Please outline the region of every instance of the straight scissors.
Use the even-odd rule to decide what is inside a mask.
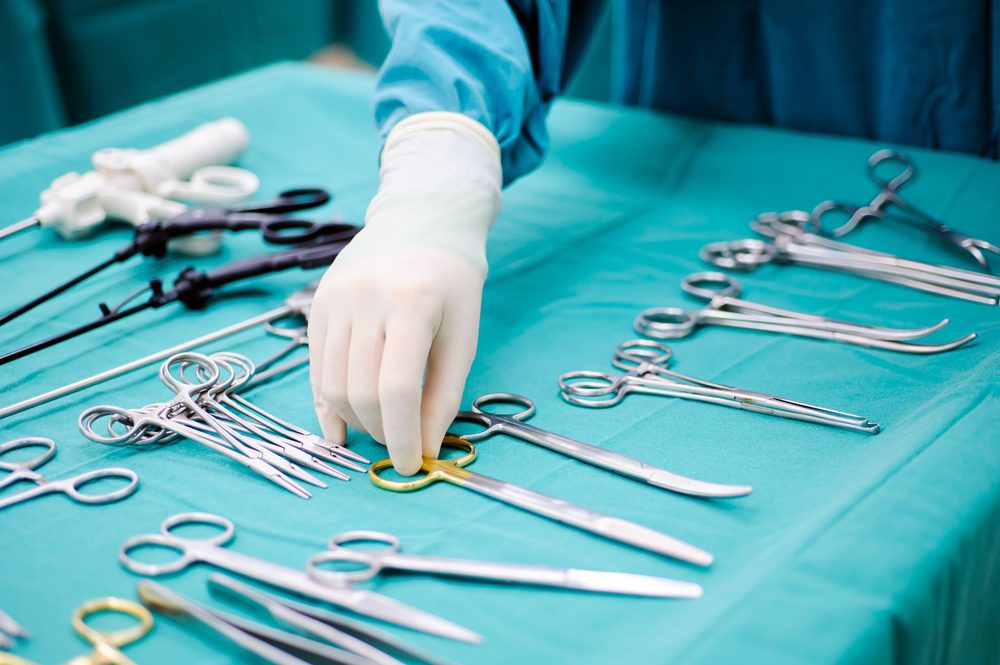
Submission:
[[[691,496],[725,498],[744,496],[751,493],[752,487],[711,483],[682,476],[634,459],[625,455],[569,438],[534,426],[525,422],[535,414],[535,405],[531,400],[523,396],[506,393],[493,393],[477,397],[472,404],[472,411],[459,412],[454,421],[481,425],[485,429],[475,432],[458,435],[462,440],[478,442],[496,435],[504,434],[543,447],[584,462],[660,488]],[[522,408],[519,412],[509,414],[501,414],[485,410],[490,405],[515,405]]]
[[[50,461],[56,455],[56,444],[51,439],[40,437],[25,437],[0,444],[0,457],[15,450],[29,448],[45,448],[43,452],[35,458],[20,462],[7,462],[0,459],[0,469],[11,472],[0,481],[0,490],[20,481],[34,482],[37,487],[0,499],[0,509],[2,509],[50,493],[63,493],[76,503],[93,504],[105,504],[121,500],[134,493],[138,485],[138,475],[130,469],[115,467],[93,470],[70,478],[54,481],[47,480],[36,470]],[[119,478],[127,480],[128,484],[124,487],[101,494],[90,494],[82,491],[83,487],[89,484],[107,478]]]
[[[898,221],[920,229],[937,237],[954,248],[968,253],[987,273],[991,272],[984,251],[1000,256],[1000,247],[985,240],[963,234],[899,196],[900,188],[916,176],[916,167],[906,155],[889,149],[875,151],[868,159],[867,166],[868,177],[880,190],[870,203],[858,206],[831,200],[823,201],[813,209],[811,216],[818,228],[822,228],[822,217],[831,212],[842,212],[848,215],[847,221],[830,232],[833,237],[842,237],[855,229],[863,222],[874,219],[884,219]],[[897,163],[901,170],[888,179],[878,174],[878,166],[884,163]],[[895,205],[903,214],[892,214],[886,211]]]
[[[383,595],[364,590],[327,587],[314,581],[304,572],[245,555],[225,547],[233,538],[236,529],[230,520],[214,514],[194,512],[178,514],[168,518],[161,524],[160,533],[137,536],[125,541],[119,553],[119,561],[131,572],[145,576],[158,576],[179,572],[197,563],[203,563],[265,584],[288,592],[327,602],[359,614],[427,633],[473,643],[480,641],[480,636],[449,621],[401,603]],[[145,563],[132,557],[130,553],[139,548],[157,548],[175,551],[179,554],[176,559],[163,563]],[[172,532],[175,528],[192,525],[207,525],[222,528],[220,533],[197,539],[178,536]]]
[[[423,459],[421,469],[425,475],[406,481],[395,481],[384,478],[379,472],[392,468],[392,460],[386,459],[373,463],[369,468],[369,477],[377,487],[394,492],[407,492],[421,489],[441,481],[447,482],[533,513],[615,541],[701,566],[709,566],[714,559],[710,553],[667,535],[629,521],[604,515],[522,487],[469,471],[466,467],[476,460],[477,454],[475,446],[466,440],[449,435],[444,437],[443,446],[464,452],[464,456],[454,459]]]
[[[149,611],[143,606],[130,600],[114,597],[106,597],[86,602],[75,611],[72,617],[73,628],[83,639],[93,646],[93,650],[90,654],[78,656],[69,661],[66,665],[133,665],[133,661],[128,658],[122,653],[121,648],[139,640],[148,634],[153,626],[153,619]],[[137,620],[138,624],[113,632],[100,631],[87,624],[86,617],[98,613],[111,613],[129,616]]]
[[[865,417],[767,394],[710,382],[672,371],[668,367],[673,351],[658,341],[638,339],[624,342],[618,346],[612,359],[612,365],[627,372],[617,375],[597,371],[581,370],[564,373],[559,379],[561,397],[570,404],[592,408],[604,408],[617,405],[628,395],[633,393],[687,399],[824,425],[877,435],[880,428]]]
[[[767,263],[793,264],[843,272],[896,284],[944,296],[995,306],[1000,300],[1000,278],[977,272],[905,259],[894,255],[828,239],[810,230],[815,228],[815,221],[805,211],[793,210],[779,213],[761,213],[750,223],[753,230],[773,240],[768,242],[756,239],[711,243],[702,248],[700,256],[704,261],[724,269],[751,271]]]
[[[376,531],[350,531],[335,535],[329,540],[328,550],[313,557],[307,564],[308,573],[319,582],[332,586],[341,587],[370,580],[387,570],[515,584],[523,584],[600,593],[669,598],[699,598],[703,589],[697,584],[658,577],[616,572],[570,569],[451,558],[402,554],[400,539],[392,534]],[[333,563],[361,567],[347,570],[328,569],[322,566]],[[374,543],[383,546],[377,549],[358,549],[350,544]]]
[[[742,289],[738,281],[724,273],[714,272],[699,272],[686,276],[681,283],[681,288],[688,294],[708,301],[708,305],[701,310],[693,311],[670,307],[651,308],[639,313],[633,325],[636,332],[656,339],[670,339],[686,337],[703,325],[716,325],[830,340],[886,350],[914,354],[931,354],[955,349],[975,339],[975,332],[948,343],[936,344],[916,344],[903,341],[923,337],[940,329],[950,322],[946,318],[932,326],[919,329],[897,329],[851,323],[846,321],[796,312],[763,305],[739,299]]]

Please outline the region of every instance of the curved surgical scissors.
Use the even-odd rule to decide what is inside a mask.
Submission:
[[[673,352],[668,347],[656,341],[639,339],[624,342],[616,348],[611,364],[627,373],[617,375],[598,371],[582,370],[568,372],[559,377],[560,395],[565,401],[573,405],[594,408],[603,408],[615,406],[631,393],[695,400],[780,417],[873,434],[878,434],[880,427],[865,417],[762,393],[709,382],[669,370],[668,364]]]
[[[438,459],[424,458],[421,467],[424,475],[406,481],[395,481],[384,478],[379,472],[392,468],[392,460],[386,459],[373,463],[368,470],[371,481],[379,488],[396,492],[407,492],[421,489],[442,481],[447,482],[533,513],[609,539],[697,565],[709,566],[714,558],[708,552],[667,535],[625,520],[604,515],[522,487],[472,472],[465,468],[475,461],[477,454],[475,446],[466,440],[449,435],[443,438],[443,447],[461,451],[465,454],[455,459]]]
[[[939,344],[915,344],[902,341],[923,337],[947,325],[950,320],[944,319],[935,325],[919,329],[897,329],[851,323],[846,321],[801,313],[763,305],[740,299],[742,288],[738,281],[728,275],[717,272],[699,272],[686,276],[681,283],[681,288],[688,294],[708,301],[708,305],[701,310],[693,311],[670,307],[649,308],[638,315],[633,325],[636,332],[656,339],[670,339],[686,337],[703,325],[717,325],[836,341],[897,352],[920,354],[931,354],[955,349],[975,339],[977,334],[972,333],[951,342]]]
[[[49,462],[56,455],[56,445],[51,439],[40,437],[25,437],[0,444],[0,457],[14,450],[29,448],[44,448],[45,450],[35,458],[20,462],[7,462],[0,459],[0,469],[11,472],[0,481],[0,490],[20,481],[34,482],[37,487],[0,499],[0,509],[8,507],[43,495],[56,492],[65,494],[74,502],[88,504],[105,504],[121,500],[131,495],[137,488],[139,479],[136,473],[130,469],[115,467],[93,470],[70,478],[54,481],[47,480],[35,470]],[[89,494],[81,491],[84,486],[106,478],[119,478],[127,480],[128,484],[124,487],[101,494]]]
[[[387,570],[506,583],[562,588],[593,592],[655,597],[696,598],[702,596],[702,588],[697,584],[658,577],[625,573],[574,569],[567,569],[507,563],[403,554],[399,538],[392,534],[376,531],[350,531],[335,535],[329,540],[328,550],[313,557],[307,564],[308,574],[321,583],[333,586],[343,586],[370,580]],[[351,570],[337,570],[320,567],[332,563],[352,565]],[[350,545],[361,543],[377,544],[382,547],[359,549]]]
[[[479,636],[451,622],[396,601],[386,596],[365,590],[329,587],[316,582],[304,572],[245,555],[227,548],[235,533],[235,526],[230,520],[214,514],[196,512],[178,514],[167,518],[161,525],[159,533],[133,537],[123,544],[118,557],[125,568],[136,574],[146,576],[159,576],[179,572],[197,563],[203,563],[289,592],[334,604],[356,613],[420,631],[469,642],[479,642]],[[162,563],[145,563],[133,558],[130,553],[139,548],[158,548],[178,552],[176,559]],[[212,526],[222,530],[218,533],[201,538],[180,537],[173,532],[175,528],[193,525]]]
[[[645,463],[622,454],[566,437],[534,426],[525,422],[535,414],[535,405],[528,397],[507,393],[492,393],[477,397],[472,404],[472,411],[458,412],[454,422],[474,423],[483,427],[480,431],[458,435],[462,440],[478,442],[496,435],[504,434],[551,450],[584,462],[663,489],[692,496],[726,498],[744,496],[751,493],[752,488],[748,486],[724,485],[692,479]],[[522,408],[519,412],[509,414],[503,414],[485,410],[491,405],[515,405]]]
[[[149,611],[143,606],[130,600],[114,597],[106,597],[86,602],[75,611],[72,617],[73,628],[82,638],[93,646],[93,651],[89,654],[76,657],[69,661],[66,665],[135,665],[122,653],[121,648],[139,640],[149,633],[153,626],[153,619]],[[138,620],[138,624],[113,632],[105,632],[96,629],[86,623],[86,617],[98,613],[113,613],[128,616]]]
[[[905,155],[890,149],[883,149],[875,152],[867,160],[867,176],[880,190],[870,203],[863,205],[853,205],[831,200],[823,201],[813,209],[811,216],[818,227],[822,227],[822,217],[831,212],[841,212],[848,215],[847,221],[830,232],[835,237],[841,237],[851,232],[863,222],[874,219],[883,219],[899,221],[937,236],[953,247],[968,253],[987,273],[991,272],[984,250],[1000,256],[1000,247],[984,240],[961,233],[902,198],[898,193],[901,187],[916,176],[916,169],[912,161]],[[889,179],[878,174],[878,166],[887,163],[897,163],[901,169]],[[893,214],[886,212],[894,205],[904,214]]]

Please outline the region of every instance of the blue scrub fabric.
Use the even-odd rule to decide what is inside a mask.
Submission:
[[[613,4],[613,50],[612,87],[614,101],[710,120],[758,124],[1000,157],[1000,11],[995,0],[850,0],[845,2],[761,0],[616,0]],[[421,111],[457,111],[474,117],[493,131],[502,147],[505,182],[511,182],[539,164],[549,142],[544,113],[577,68],[605,3],[528,0],[503,2],[454,0],[382,0],[382,13],[393,43],[381,72],[375,107],[383,138],[402,117]]]
[[[736,501],[706,501],[672,495],[503,436],[483,442],[473,470],[669,533],[714,553],[717,562],[706,571],[604,540],[448,485],[400,495],[376,489],[360,474],[302,501],[216,454],[187,442],[152,450],[109,448],[87,441],[76,431],[79,412],[95,404],[139,406],[169,397],[152,367],[1,422],[3,438],[46,434],[60,445],[44,475],[58,479],[107,465],[133,468],[142,478],[139,492],[119,504],[93,508],[54,495],[0,511],[0,604],[34,634],[15,653],[42,663],[63,662],[86,648],[69,627],[71,610],[87,599],[110,594],[133,598],[138,577],[120,567],[116,553],[127,537],[155,531],[167,516],[186,511],[212,511],[236,522],[235,550],[298,568],[339,530],[377,529],[396,533],[411,553],[644,573],[700,582],[706,594],[698,601],[639,599],[395,575],[364,585],[483,633],[483,646],[464,645],[399,629],[388,629],[457,663],[558,663],[995,664],[1000,653],[1000,399],[1000,323],[997,308],[956,301],[847,275],[774,265],[738,277],[753,302],[880,325],[916,327],[951,318],[935,340],[980,332],[974,346],[939,356],[907,356],[828,342],[716,328],[673,342],[673,369],[698,377],[866,415],[884,426],[876,437],[683,400],[635,396],[608,410],[585,410],[560,401],[555,379],[571,369],[609,370],[614,345],[633,336],[632,317],[648,306],[702,306],[680,292],[681,277],[704,268],[697,251],[708,242],[749,236],[748,221],[759,211],[807,207],[826,197],[865,201],[874,193],[863,165],[880,143],[696,121],[638,110],[559,100],[551,108],[552,151],[543,168],[509,188],[491,242],[478,356],[468,381],[464,405],[483,392],[511,391],[536,400],[535,424],[699,479],[754,485],[753,495]],[[3,218],[13,220],[33,210],[39,190],[60,173],[86,168],[91,152],[107,145],[147,147],[222,115],[244,120],[253,138],[241,164],[261,176],[261,199],[293,186],[330,185],[337,197],[328,209],[308,215],[360,220],[376,185],[377,140],[369,119],[373,79],[301,65],[272,67],[0,151]],[[197,313],[169,306],[0,368],[5,404],[271,309],[320,272],[279,274],[224,291],[217,304]],[[962,230],[998,239],[1000,164],[966,155],[911,149],[921,173],[904,194]],[[230,237],[220,255],[198,262],[178,256],[122,266],[0,330],[0,348],[8,349],[96,316],[98,301],[116,302],[153,276],[171,276],[192,262],[206,267],[265,251],[258,238]],[[131,236],[117,226],[89,242],[68,243],[45,231],[24,234],[0,244],[0,310],[108,256]],[[235,651],[160,616],[152,635],[125,651],[136,663],[238,663]],[[307,375],[300,371],[249,394],[253,402],[292,422],[316,429]],[[919,259],[954,264],[960,260],[921,234],[874,222],[849,241]],[[232,609],[205,589],[209,569],[200,566],[160,581],[198,601]],[[257,330],[208,346],[263,358],[286,343]],[[351,446],[374,460],[385,450],[355,433]]]

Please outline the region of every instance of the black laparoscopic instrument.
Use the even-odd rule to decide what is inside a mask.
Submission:
[[[0,325],[5,324],[112,266],[138,255],[160,258],[166,255],[170,242],[182,238],[212,233],[259,230],[264,241],[276,245],[299,245],[343,237],[345,233],[352,235],[355,227],[338,223],[320,223],[287,216],[291,213],[319,207],[330,201],[331,197],[327,190],[315,188],[285,190],[273,200],[226,207],[210,206],[192,208],[176,216],[161,220],[156,220],[136,226],[133,240],[104,261],[12,310],[0,316]]]
[[[209,271],[200,271],[190,266],[181,271],[168,290],[160,279],[151,280],[148,286],[127,298],[113,308],[101,303],[101,316],[90,322],[0,356],[0,366],[148,309],[154,309],[179,301],[192,310],[204,308],[212,298],[218,288],[242,280],[295,268],[308,269],[329,265],[360,229],[345,223],[328,226],[321,236],[310,242],[282,251],[235,261]],[[134,302],[148,291],[149,297],[141,302]],[[332,226],[340,227],[335,233]]]

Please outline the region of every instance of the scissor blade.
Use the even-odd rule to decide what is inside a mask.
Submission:
[[[703,594],[703,588],[698,584],[658,577],[614,572],[571,569],[566,572],[565,588],[594,592],[667,598],[700,598]]]
[[[604,515],[575,505],[569,502],[538,493],[522,487],[470,472],[465,471],[468,475],[456,483],[464,487],[526,510],[607,538],[697,565],[709,566],[714,558],[711,554],[699,548],[649,528],[625,520]]]
[[[745,496],[752,493],[752,486],[742,485],[727,485],[693,479],[661,469],[653,471],[646,471],[645,480],[652,485],[683,494],[694,496],[714,498],[729,498]]]
[[[614,451],[575,440],[508,417],[499,417],[502,432],[584,462],[660,488],[688,495],[720,498],[744,496],[752,492],[752,487],[717,484],[685,477]]]
[[[484,640],[481,635],[445,619],[394,600],[386,596],[358,589],[343,589],[348,596],[339,604],[359,614],[382,620],[419,631],[444,637],[458,641],[477,644]]]

